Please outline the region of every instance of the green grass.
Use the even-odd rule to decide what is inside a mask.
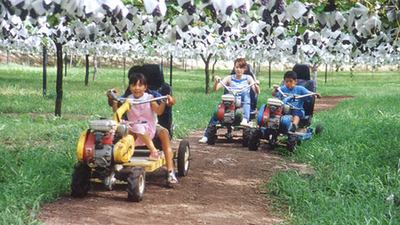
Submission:
[[[400,85],[398,73],[386,73],[381,75],[357,74],[353,81],[341,82],[339,87],[333,89],[331,85],[320,85],[319,89],[334,94],[354,95],[355,99],[340,103],[339,107],[332,111],[323,111],[314,116],[315,123],[323,124],[324,132],[319,136],[315,136],[310,140],[297,147],[291,158],[296,161],[310,164],[315,167],[316,174],[310,175],[301,175],[295,171],[278,174],[263,187],[279,200],[278,208],[289,214],[288,220],[295,224],[400,224],[399,208],[400,204],[400,181],[399,177],[400,167],[400,125],[399,102]],[[393,200],[386,200],[391,194],[395,195]],[[338,94],[335,90],[341,90]]]
[[[313,165],[317,171],[315,175],[300,175],[295,172],[278,173],[264,186],[274,198],[278,209],[288,216],[288,220],[296,224],[399,224],[399,161],[400,155],[399,142],[399,102],[400,78],[397,72],[376,72],[374,76],[369,72],[355,72],[353,76],[346,72],[328,73],[328,83],[324,83],[324,74],[320,72],[318,91],[323,95],[354,95],[355,99],[343,102],[334,111],[324,111],[314,115],[314,124],[321,124],[325,127],[322,135],[303,142],[288,159]],[[69,193],[69,188],[72,170],[76,160],[76,146],[79,135],[88,125],[90,120],[102,117],[110,118],[113,112],[107,103],[106,92],[108,88],[115,88],[122,92],[124,88],[123,79],[123,68],[100,68],[97,81],[92,81],[90,76],[88,87],[84,85],[85,68],[71,68],[63,79],[62,118],[54,117],[56,71],[54,67],[48,69],[47,95],[42,97],[42,68],[26,67],[18,65],[0,65],[0,224],[40,224],[36,217],[41,204],[52,201]],[[218,101],[222,91],[205,94],[205,79],[203,70],[191,70],[186,71],[175,69],[173,77],[173,95],[178,99],[173,109],[174,138],[185,138],[191,131],[205,129],[215,105]],[[259,108],[270,96],[271,90],[268,86],[267,71],[260,75],[262,93],[259,97]],[[279,84],[282,79],[283,71],[272,71],[272,84]],[[229,71],[217,71],[216,75],[224,77]],[[385,200],[391,194],[395,195],[393,201]],[[164,77],[169,81],[167,72]]]

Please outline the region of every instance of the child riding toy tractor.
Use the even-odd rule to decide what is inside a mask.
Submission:
[[[127,184],[128,199],[132,201],[138,202],[142,200],[146,184],[146,172],[152,172],[160,168],[166,164],[166,157],[162,154],[158,160],[149,160],[150,151],[147,149],[135,149],[135,139],[129,132],[129,125],[132,123],[124,121],[123,118],[133,105],[138,104],[144,104],[153,101],[168,99],[167,95],[146,100],[140,100],[129,98],[121,98],[114,95],[114,100],[118,101],[121,105],[114,113],[113,119],[107,119],[103,118],[91,121],[88,129],[82,132],[79,139],[77,149],[77,154],[78,162],[75,166],[72,176],[71,189],[71,195],[74,197],[85,197],[89,191],[91,182],[101,182],[107,190],[112,190],[116,184]],[[187,139],[180,142],[178,150],[173,152],[173,157],[177,162],[178,176],[187,176],[189,168],[190,147]]]
[[[306,88],[308,94],[300,95],[282,92],[281,87],[278,86],[274,87],[279,94],[280,98],[275,97],[267,99],[267,103],[260,108],[257,118],[258,127],[250,129],[249,142],[248,148],[253,151],[257,151],[262,139],[272,149],[279,145],[285,146],[289,151],[293,151],[294,147],[302,141],[310,138],[314,132],[310,126],[315,102],[314,97],[318,95],[315,91],[315,81],[309,79],[309,75],[302,73],[303,71],[309,72],[308,65],[304,64],[296,64],[294,69],[298,68],[297,84]],[[302,117],[297,125],[293,124],[292,110],[304,111],[304,117]],[[317,125],[315,129],[315,133],[318,134],[322,131],[322,125]],[[302,108],[297,107],[296,102],[305,100]]]
[[[214,111],[213,117],[215,121],[219,122],[216,124],[210,123],[208,129],[208,138],[207,143],[210,145],[214,145],[218,136],[217,130],[221,128],[226,128],[227,132],[224,136],[230,141],[233,137],[232,130],[243,130],[243,138],[242,142],[243,146],[247,147],[249,140],[249,135],[250,127],[242,125],[241,122],[243,119],[243,109],[241,106],[241,93],[252,87],[255,83],[251,84],[239,89],[236,89],[226,85],[220,81],[228,93],[221,96],[221,101],[223,102],[218,103]]]

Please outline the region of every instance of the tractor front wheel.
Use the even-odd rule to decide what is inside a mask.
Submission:
[[[261,131],[259,129],[255,128],[251,129],[250,132],[248,146],[249,150],[253,151],[257,151],[259,147],[260,143],[260,141]]]
[[[250,127],[244,127],[243,130],[243,141],[242,143],[243,147],[247,147],[249,146],[250,132]]]
[[[74,170],[72,174],[71,189],[71,196],[79,198],[80,197],[85,197],[87,194],[89,190],[90,186],[91,170],[89,166],[85,163],[78,162],[74,167]]]
[[[210,145],[215,145],[215,144],[217,137],[217,129],[215,124],[210,124],[208,128],[208,137],[207,144]]]
[[[128,200],[135,202],[140,202],[143,198],[144,193],[146,184],[146,177],[145,179],[146,173],[143,167],[137,167],[132,169],[129,173],[127,181],[128,181],[128,185],[127,189],[128,195]]]

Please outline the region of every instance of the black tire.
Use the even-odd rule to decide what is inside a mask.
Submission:
[[[210,145],[215,145],[217,137],[217,129],[215,124],[210,124],[208,128],[208,137],[207,144]]]
[[[293,152],[294,149],[297,143],[297,136],[292,134],[291,134],[289,135],[288,136],[287,142],[287,146],[286,146],[288,151]]]
[[[315,129],[315,133],[318,134],[322,133],[323,129],[323,128],[321,125],[317,125]]]
[[[74,167],[74,170],[72,174],[71,189],[71,196],[77,198],[81,198],[86,196],[90,188],[91,169],[87,164],[78,162]]]
[[[259,129],[255,128],[256,129],[251,129],[250,132],[249,138],[248,147],[250,151],[257,151],[259,147],[260,143],[260,141],[261,131]]]
[[[144,191],[145,193],[146,179],[146,173],[144,169],[140,167],[137,167],[132,169],[132,171],[130,171],[127,179],[128,183],[127,191],[128,193],[128,200],[131,201],[135,202],[139,202],[143,199]]]
[[[250,132],[250,127],[244,127],[243,130],[243,135],[242,133],[243,139],[242,143],[243,147],[247,147],[249,146]]]
[[[183,177],[187,176],[190,164],[190,148],[189,143],[187,140],[183,140],[182,142],[181,140],[178,150],[177,164],[178,172],[178,176]]]

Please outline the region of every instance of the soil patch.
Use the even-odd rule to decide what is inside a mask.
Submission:
[[[172,189],[165,187],[164,168],[147,174],[146,190],[142,203],[127,202],[127,194],[123,185],[112,191],[106,191],[100,187],[90,191],[87,197],[81,199],[77,199],[65,196],[53,203],[41,206],[40,220],[45,223],[54,225],[81,224],[117,225],[128,224],[209,224],[254,225],[283,223],[285,219],[279,214],[271,210],[270,201],[262,192],[260,187],[277,171],[297,170],[301,173],[314,173],[310,166],[289,161],[275,152],[262,149],[251,153],[246,147],[242,147],[241,141],[236,138],[233,142],[219,141],[215,145],[199,144],[198,140],[202,137],[204,131],[195,131],[187,139],[191,146],[192,159],[188,176],[179,179],[180,183],[178,187]],[[351,96],[328,96],[316,101],[315,111],[333,109],[340,101],[352,98]],[[180,140],[173,140],[174,149],[178,148]]]

